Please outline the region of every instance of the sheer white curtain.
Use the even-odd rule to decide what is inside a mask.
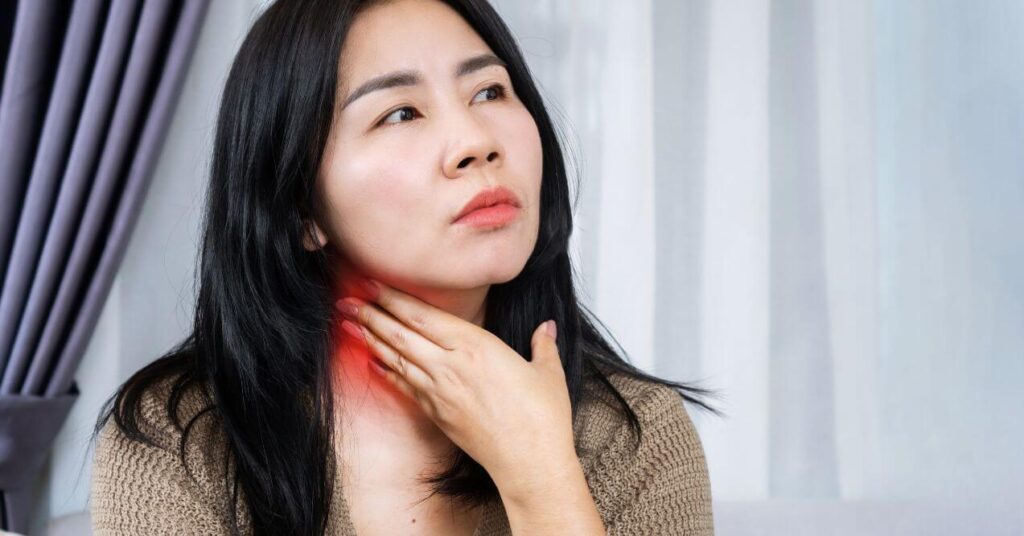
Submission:
[[[1024,5],[1016,0],[864,2],[833,0],[495,0],[495,5],[515,33],[565,135],[567,155],[581,179],[573,245],[583,297],[637,364],[656,374],[721,390],[725,420],[691,409],[708,455],[718,534],[1024,534],[1024,275],[1024,39]],[[191,282],[202,189],[217,100],[229,63],[261,0],[213,2],[161,161],[128,253],[79,374],[84,391],[55,447],[39,522],[86,510],[89,468],[81,469],[86,437],[101,401],[122,380],[184,335],[191,312]],[[52,524],[80,535],[88,528],[80,516]]]
[[[693,411],[708,455],[718,531],[723,534],[1024,534],[1024,251],[1024,38],[1024,5],[1013,0],[972,3],[945,1],[713,0],[504,0],[495,3],[515,31],[553,106],[563,111],[572,128],[582,177],[575,246],[589,303],[637,363],[658,374],[721,389],[726,420]]]

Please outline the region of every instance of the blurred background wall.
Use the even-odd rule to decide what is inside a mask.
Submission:
[[[837,0],[498,0],[493,3],[513,29],[569,146],[570,164],[580,179],[573,248],[584,298],[637,364],[659,375],[721,390],[725,420],[690,409],[707,452],[718,534],[1024,534],[1024,209],[1024,2],[923,0],[848,2]],[[131,244],[77,378],[84,389],[53,449],[36,533],[84,533],[92,453],[86,440],[102,403],[125,378],[183,337],[190,323],[199,216],[220,89],[240,40],[265,1],[219,0],[212,3],[171,129]]]

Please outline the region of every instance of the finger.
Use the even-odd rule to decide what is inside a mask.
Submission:
[[[531,341],[531,362],[540,364],[542,366],[557,366],[561,368],[561,361],[556,339],[549,334],[548,325],[555,321],[551,320],[542,323],[534,330]]]
[[[369,366],[373,368],[374,372],[385,379],[388,384],[392,385],[408,398],[418,400],[417,390],[407,381],[396,372],[384,365],[379,365],[370,362]]]
[[[438,346],[447,350],[455,349],[460,340],[464,340],[469,335],[466,326],[467,322],[460,318],[399,290],[376,281],[371,283],[377,290],[370,293],[374,303],[390,313],[397,319],[424,337],[432,341]]]
[[[359,326],[369,349],[385,366],[384,376],[401,389],[403,389],[402,382],[410,387],[404,391],[409,396],[415,398],[415,391],[425,391],[433,385],[431,378],[419,367],[405,358],[395,349],[379,338],[369,329],[365,326]],[[368,366],[377,367],[372,362]]]
[[[407,326],[373,303],[366,302],[354,297],[348,297],[341,301],[357,304],[356,318],[360,325],[368,327],[376,336],[408,360],[431,376],[431,371],[447,352],[446,350]]]

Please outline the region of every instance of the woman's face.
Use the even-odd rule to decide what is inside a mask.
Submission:
[[[471,289],[507,281],[519,274],[534,247],[538,235],[542,157],[539,134],[533,118],[513,91],[509,74],[500,63],[479,62],[457,77],[456,70],[463,61],[494,53],[458,13],[436,0],[402,0],[369,7],[356,17],[342,47],[336,113],[317,184],[329,207],[318,229],[344,259],[366,275],[409,287]],[[465,204],[481,190],[502,185],[516,195],[521,208],[510,222],[498,228],[452,223]],[[369,81],[398,71],[414,75],[388,87],[365,92],[358,89]]]

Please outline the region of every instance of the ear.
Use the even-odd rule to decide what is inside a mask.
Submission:
[[[303,237],[304,246],[307,251],[314,251],[321,248],[327,243],[327,239],[326,235],[322,230],[317,223],[311,221],[307,221],[306,228],[307,231]]]

